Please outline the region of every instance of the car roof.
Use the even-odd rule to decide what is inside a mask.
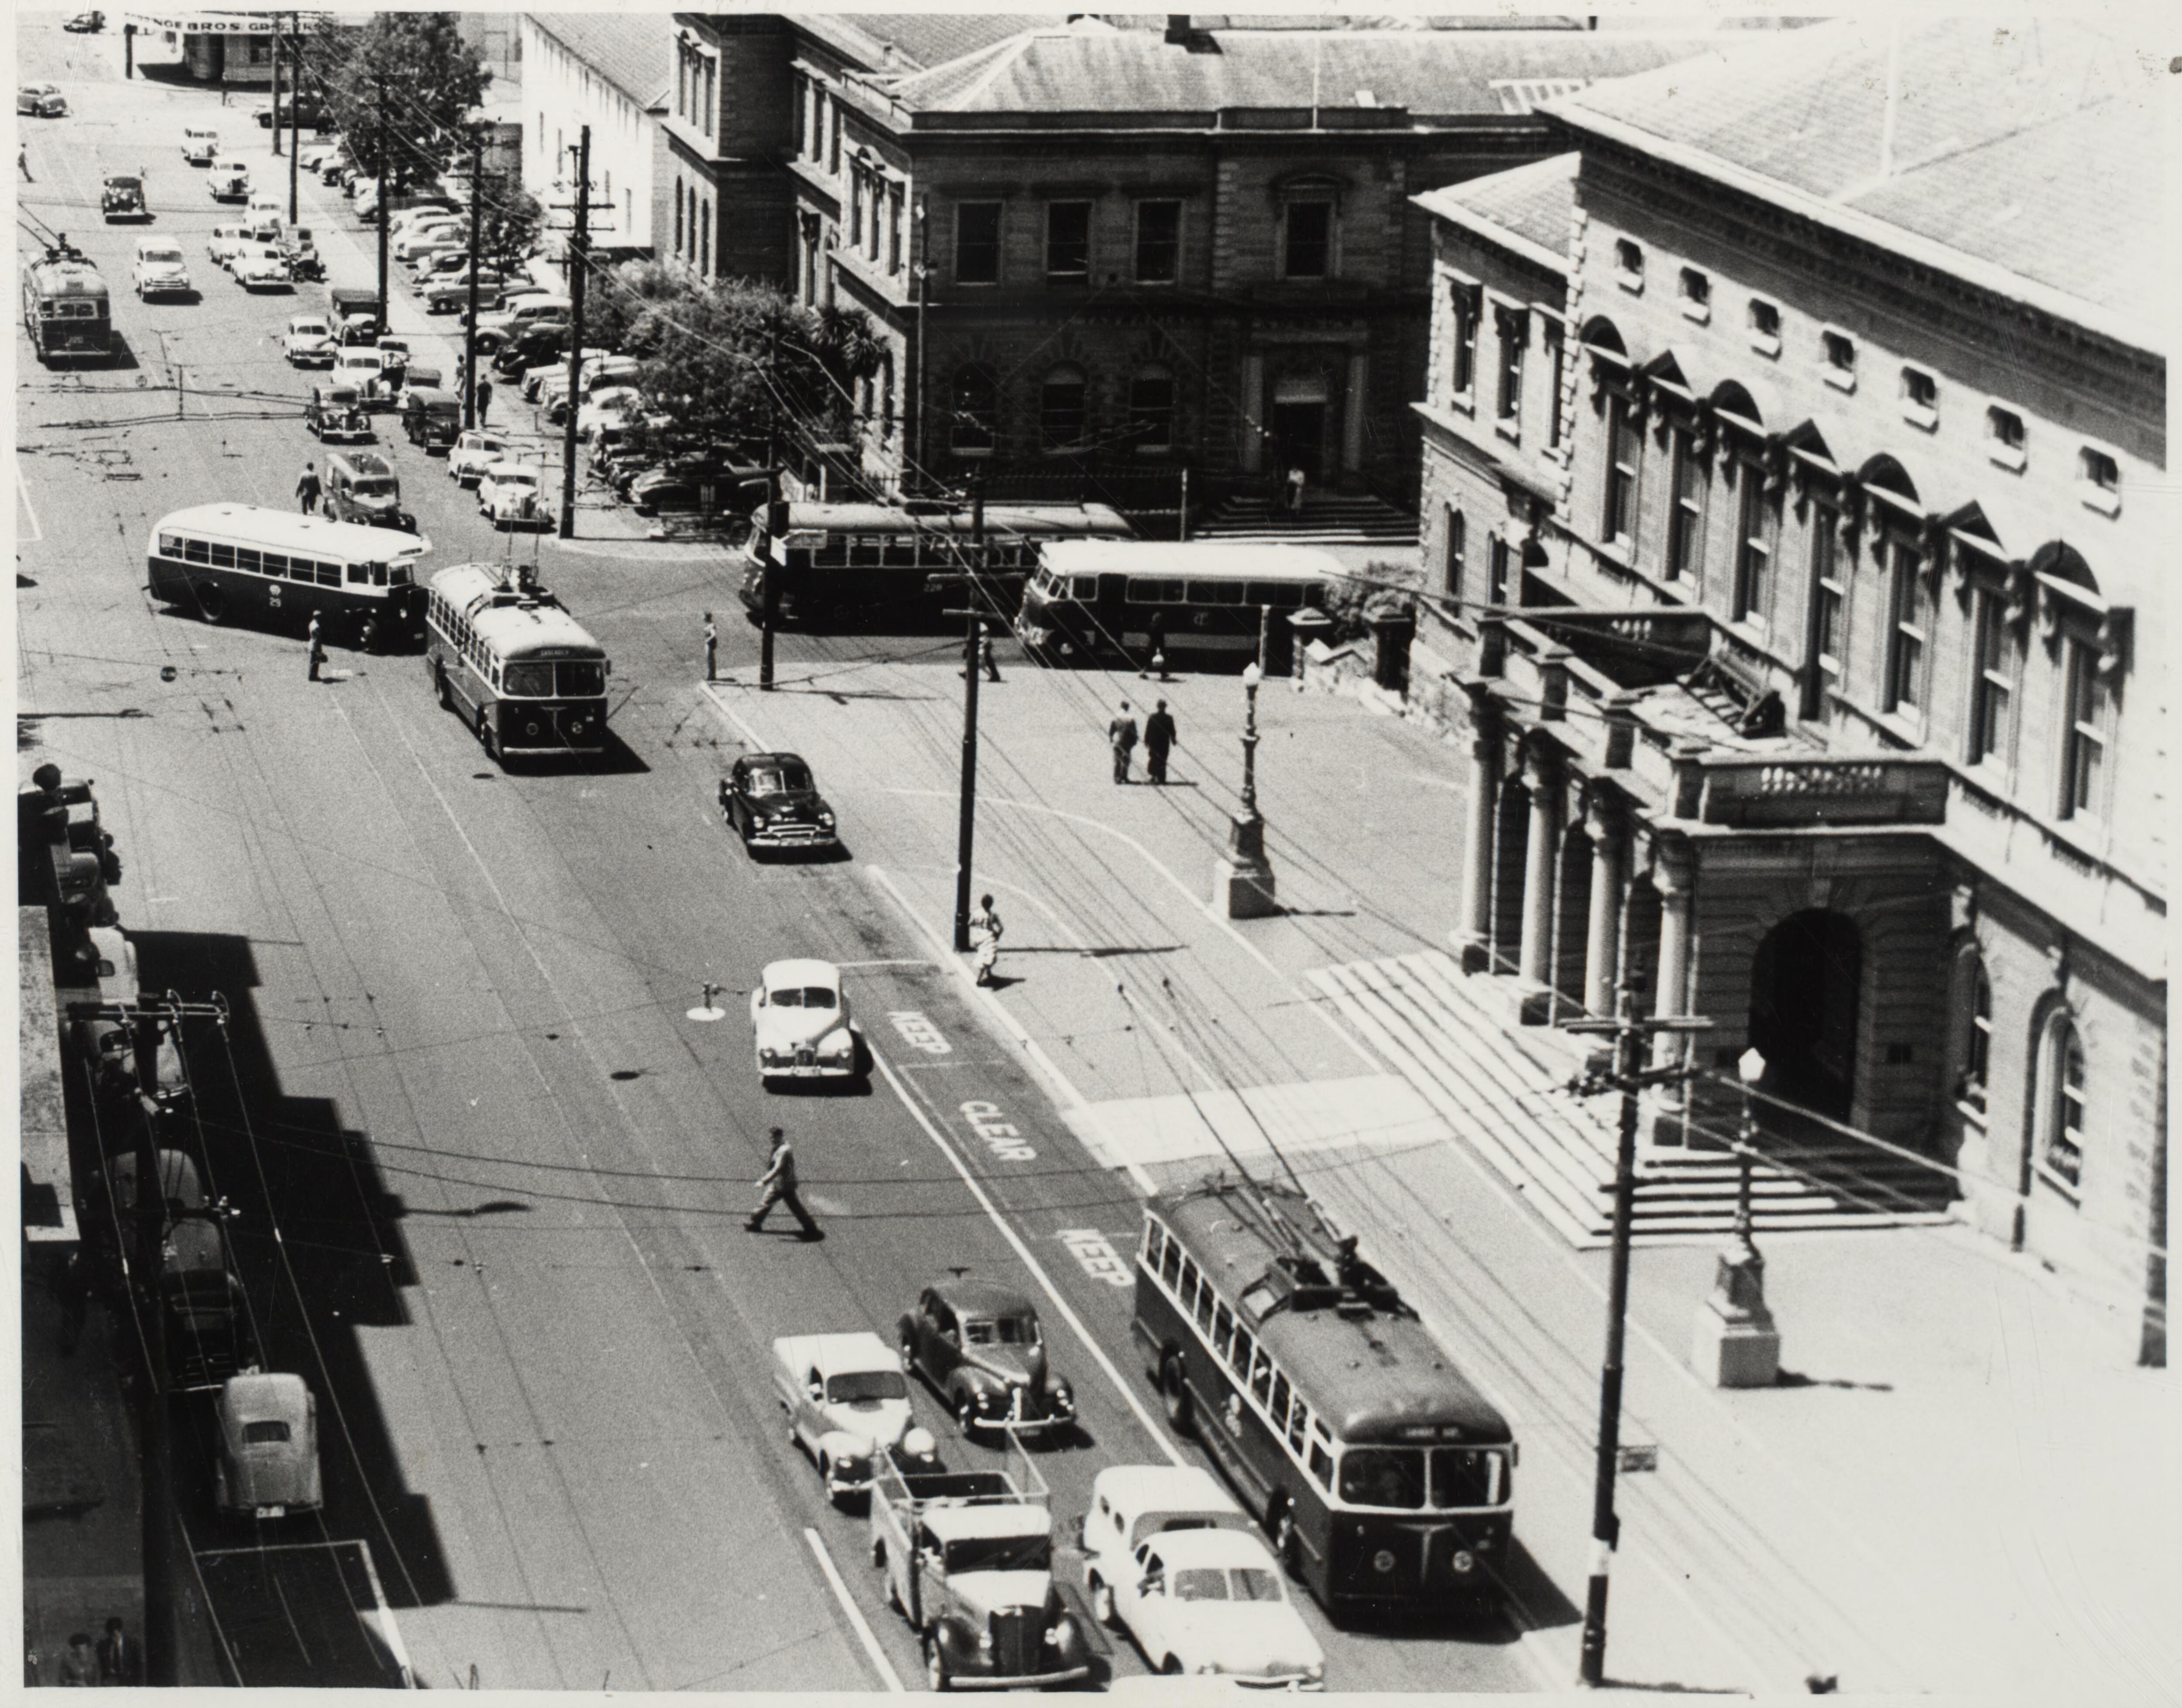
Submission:
[[[899,1355],[871,1330],[861,1330],[778,1337],[773,1344],[778,1356],[800,1366],[815,1365],[824,1375],[878,1371],[900,1371]]]
[[[504,479],[513,474],[519,473],[526,474],[534,480],[541,477],[541,470],[539,465],[514,460],[504,459],[489,465],[485,472],[488,478],[496,477]]]
[[[790,958],[769,963],[763,970],[763,980],[767,989],[819,984],[838,988],[840,983],[839,969],[831,962],[817,958]]]
[[[977,1317],[1036,1316],[1035,1307],[1025,1294],[1003,1284],[972,1278],[950,1278],[929,1284],[932,1292],[961,1314]]]
[[[779,764],[789,762],[803,765],[809,769],[808,763],[800,754],[784,750],[746,753],[741,757],[741,762],[749,765],[765,763]]]
[[[1264,1542],[1250,1532],[1234,1529],[1199,1528],[1160,1533],[1148,1539],[1170,1569],[1200,1566],[1230,1567],[1256,1567],[1277,1572],[1279,1568]]]
[[[303,1378],[291,1372],[251,1372],[230,1378],[222,1390],[221,1408],[241,1421],[280,1418],[300,1428],[307,1415],[310,1392]]]
[[[1102,1496],[1130,1518],[1158,1511],[1241,1514],[1241,1508],[1222,1485],[1206,1471],[1195,1466],[1113,1466],[1099,1472],[1094,1483],[1094,1499]]]

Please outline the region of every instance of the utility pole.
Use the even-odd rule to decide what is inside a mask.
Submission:
[[[289,155],[289,198],[288,219],[291,230],[298,220],[298,184],[300,147],[300,112],[303,56],[299,11],[291,13],[292,32],[291,37],[294,58],[290,102],[291,133]],[[277,73],[280,46],[275,14],[274,63],[276,69],[276,88],[274,114],[276,150],[280,114],[277,89]]]
[[[585,124],[579,132],[573,229],[569,247],[569,270],[572,322],[568,372],[567,413],[563,437],[562,486],[558,523],[558,536],[565,540],[573,538],[579,390],[583,350],[586,274],[588,269],[590,128]]]
[[[383,70],[376,79],[378,105],[377,168],[375,176],[378,236],[377,247],[377,288],[380,330],[383,333],[390,324],[389,295],[389,211],[387,206],[387,167],[389,136],[386,107],[386,80]]]
[[[928,387],[928,366],[927,327],[930,252],[930,234],[928,216],[928,198],[920,195],[916,204],[916,276],[917,283],[916,385],[917,389],[916,451],[917,470],[928,469],[928,425],[931,415]]]
[[[761,630],[760,689],[771,691],[775,685],[775,633],[778,613],[778,587],[775,570],[775,554],[785,549],[786,508],[782,498],[778,393],[768,385],[767,491],[767,535],[760,564],[761,586],[760,627]],[[767,372],[773,374],[777,369],[778,328],[767,330]]]
[[[475,427],[476,339],[479,304],[479,274],[483,262],[480,252],[483,193],[482,175],[482,127],[472,133],[470,186],[471,208],[468,280],[462,364],[462,419],[465,428]]]
[[[1692,1070],[1682,1065],[1646,1070],[1641,1067],[1648,1038],[1657,1033],[1692,1033],[1711,1029],[1710,1019],[1687,1016],[1661,1016],[1639,1020],[1635,1014],[1635,983],[1625,966],[1618,990],[1615,1017],[1568,1022],[1563,1029],[1572,1033],[1610,1034],[1615,1038],[1614,1065],[1610,1073],[1587,1075],[1569,1087],[1581,1096],[1614,1089],[1621,1094],[1615,1170],[1606,1347],[1602,1369],[1595,1477],[1593,1546],[1581,1646],[1580,1676],[1585,1685],[1598,1689],[1603,1683],[1609,1574],[1620,1536],[1614,1485],[1620,1465],[1620,1430],[1625,1363],[1625,1324],[1632,1234],[1636,1145],[1642,1088],[1687,1078]]]
[[[984,503],[982,470],[971,474],[972,527],[969,550],[971,598],[966,602],[964,728],[961,747],[954,944],[957,952],[967,952],[972,946],[970,932],[980,687],[980,653],[983,631],[982,569],[984,538]]]
[[[281,125],[281,67],[278,15],[272,14],[273,47],[271,70],[271,96],[272,108],[270,124],[272,151],[277,159],[282,154]]]
[[[135,1274],[129,1278],[136,1299],[146,1372],[142,1396],[141,1534],[147,1685],[175,1685],[178,1682],[176,1578],[173,1545],[174,1518],[165,1319],[161,1287],[167,1206],[156,1134],[157,1106],[149,1094],[158,1084],[157,1020],[141,1012],[131,1017],[140,1109],[135,1207]]]

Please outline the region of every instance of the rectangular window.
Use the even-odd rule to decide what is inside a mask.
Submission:
[[[215,542],[210,546],[210,562],[213,567],[235,568],[235,548],[230,545]]]
[[[970,202],[957,204],[955,275],[957,284],[989,284],[1000,281],[1000,202]]]
[[[1550,390],[1548,426],[1548,448],[1559,448],[1563,441],[1562,399],[1565,358],[1565,328],[1559,322],[1548,320],[1543,330],[1549,363]]]
[[[1475,383],[1476,348],[1481,312],[1480,297],[1473,287],[1458,285],[1452,293],[1453,363],[1452,388],[1455,399],[1465,399],[1472,392]]]
[[[1310,1442],[1309,1461],[1311,1474],[1322,1486],[1330,1489],[1332,1483],[1333,1461],[1326,1446],[1315,1436]]]
[[[1227,1355],[1234,1329],[1233,1317],[1229,1308],[1225,1303],[1218,1303],[1216,1308],[1212,1328],[1212,1342],[1216,1353],[1224,1358]]]
[[[346,580],[352,584],[369,585],[370,567],[368,563],[351,563],[346,567]]]
[[[1769,507],[1766,502],[1762,471],[1754,464],[1744,463],[1737,473],[1740,492],[1735,618],[1763,625],[1767,621],[1771,593],[1770,548],[1767,535]]]
[[[1501,422],[1513,425],[1520,423],[1524,357],[1529,334],[1529,315],[1526,310],[1503,310],[1496,313],[1496,330],[1498,343],[1498,372],[1497,415]]]
[[[1809,650],[1812,664],[1805,678],[1808,685],[1803,715],[1808,719],[1825,716],[1827,691],[1839,683],[1842,673],[1841,653],[1845,640],[1847,588],[1840,568],[1837,513],[1825,507],[1814,504],[1811,509],[1811,570],[1812,604]]]
[[[186,539],[184,543],[183,555],[186,562],[206,564],[209,560],[209,549],[207,542],[197,539]]]
[[[285,554],[269,552],[262,553],[262,563],[263,573],[269,576],[278,578],[286,576],[288,570],[288,560]]]
[[[1091,205],[1088,202],[1070,201],[1047,204],[1046,271],[1049,277],[1081,278],[1088,276],[1089,269],[1088,242]]]
[[[1135,278],[1141,283],[1173,283],[1178,280],[1181,202],[1172,201],[1143,202],[1137,205]]]
[[[2045,1166],[2070,1189],[2080,1187],[2085,1140],[2086,1073],[2081,1043],[2074,1026],[2066,1027],[2057,1048],[2055,1067],[2057,1077],[2052,1131],[2046,1148]]]
[[[1252,1334],[1238,1324],[1235,1329],[1232,1343],[1226,1350],[1230,1367],[1238,1377],[1245,1376],[1249,1368],[1255,1343]]]
[[[1299,1453],[1304,1449],[1310,1416],[1308,1406],[1298,1397],[1294,1402],[1288,1417],[1288,1436],[1291,1446]]]
[[[838,176],[841,164],[843,121],[842,110],[839,101],[830,103],[828,110],[828,169],[830,174]]]
[[[1277,1430],[1285,1425],[1288,1417],[1292,1398],[1289,1382],[1284,1374],[1277,1374],[1273,1382],[1269,1409]]]
[[[1971,763],[2006,764],[2010,739],[2016,673],[2013,634],[2006,620],[2007,603],[2000,593],[1982,589],[1977,595],[1975,640],[1977,675],[1974,690],[1969,759]]]
[[[239,569],[253,573],[261,573],[261,561],[259,552],[254,548],[237,547],[235,551],[235,567]]]
[[[1487,602],[1494,607],[1504,607],[1509,603],[1509,587],[1513,555],[1508,541],[1496,534],[1489,539]]]
[[[1249,1384],[1253,1396],[1262,1405],[1269,1405],[1273,1372],[1270,1356],[1261,1347],[1257,1352],[1250,1370]]]
[[[1286,211],[1284,276],[1292,279],[1317,279],[1327,276],[1331,267],[1332,208],[1328,202],[1297,202],[1289,204]]]
[[[1924,653],[1928,635],[1920,554],[1910,545],[1897,541],[1891,544],[1891,584],[1889,591],[1891,626],[1886,710],[1920,712],[1926,688]]]
[[[1129,398],[1131,430],[1137,449],[1146,452],[1165,451],[1172,446],[1175,407],[1173,379],[1166,374],[1140,375],[1132,380]]]
[[[2089,645],[2071,641],[2067,649],[2068,713],[2063,817],[2098,818],[2102,813],[2102,786],[2105,766],[2110,696],[2098,668],[2101,655]]]
[[[1631,400],[1617,394],[1609,397],[1609,460],[1601,531],[1603,541],[1634,546],[1635,496],[1642,452],[1642,435],[1634,420]]]
[[[1459,602],[1463,596],[1466,541],[1466,521],[1462,511],[1450,507],[1446,515],[1444,590],[1449,598]]]
[[[889,186],[888,200],[889,225],[888,269],[889,274],[900,274],[903,264],[903,227],[905,208],[905,193],[901,186]]]
[[[1696,454],[1692,433],[1678,426],[1670,433],[1670,507],[1664,574],[1667,580],[1694,579],[1700,574],[1704,469]]]
[[[1171,1238],[1166,1242],[1160,1259],[1160,1273],[1162,1278],[1170,1288],[1177,1287],[1181,1276],[1182,1259],[1179,1243]]]

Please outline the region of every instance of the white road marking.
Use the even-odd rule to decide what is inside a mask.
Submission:
[[[21,463],[19,459],[15,468],[15,476],[23,511],[29,524],[30,532],[24,537],[31,541],[42,541],[42,532],[30,496]]]
[[[1020,1235],[997,1207],[950,1141],[917,1102],[885,1057],[874,1050],[872,1057],[901,1102],[940,1151],[1098,1366],[1171,1464],[1182,1467],[1188,1461],[1137,1398],[1133,1389],[1065,1299]]]
[[[806,1527],[803,1533],[832,1590],[875,1670],[892,1694],[906,1694],[906,1687],[889,1663],[872,1628],[854,1600],[820,1534],[815,1528]]]

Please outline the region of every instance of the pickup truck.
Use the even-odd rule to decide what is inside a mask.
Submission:
[[[1025,1458],[1022,1480],[1001,1471],[951,1472],[907,1470],[889,1453],[875,1461],[870,1516],[872,1561],[886,1573],[886,1595],[918,1633],[929,1683],[933,1690],[1035,1689],[1081,1680],[1089,1672],[1089,1639],[1064,1605],[1052,1576],[1051,1522],[1045,1485]]]
[[[908,1387],[896,1356],[878,1335],[868,1331],[784,1336],[773,1340],[775,1392],[788,1416],[791,1439],[816,1461],[830,1496],[836,1503],[871,1491],[874,1458],[900,1445],[911,1421]]]

